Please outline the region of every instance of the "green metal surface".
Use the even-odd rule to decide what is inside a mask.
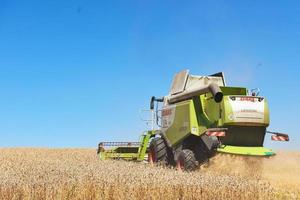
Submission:
[[[190,108],[191,102],[189,99],[189,101],[185,101],[177,104],[175,109],[174,107],[174,121],[172,124],[165,133],[166,137],[169,141],[171,145],[175,145],[176,143],[177,142],[182,140],[185,136],[191,132],[191,122],[195,122],[194,118],[192,120],[193,116],[190,112]]]
[[[240,155],[257,156],[271,156],[277,154],[271,149],[270,149],[263,147],[250,147],[234,146],[224,145],[217,149],[218,152],[222,153],[226,153]]]
[[[100,159],[100,160],[113,159],[135,160],[139,161],[143,161],[145,158],[147,151],[150,138],[154,136],[155,135],[155,131],[147,131],[145,134],[141,135],[140,140],[140,146],[137,147],[123,146],[114,147],[106,150],[100,151],[98,155]]]
[[[149,141],[151,137],[155,136],[155,131],[147,131],[147,134],[142,135],[140,140],[140,144],[141,144],[138,150],[138,155],[137,160],[139,161],[143,161],[145,158],[145,156],[147,152]]]
[[[105,152],[100,152],[99,155],[100,160],[113,159],[119,159],[132,160],[136,160],[137,158],[137,153],[117,153],[112,151],[109,151]]]
[[[242,87],[220,87],[220,88],[224,95],[245,95],[243,96],[247,95],[247,89]]]

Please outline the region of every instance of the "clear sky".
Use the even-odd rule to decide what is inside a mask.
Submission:
[[[136,140],[145,127],[139,116],[139,109],[148,108],[149,100],[152,95],[161,96],[167,94],[174,73],[187,68],[194,74],[206,75],[221,71],[225,72],[228,83],[233,86],[244,86],[250,88],[260,87],[262,95],[268,99],[271,113],[271,123],[269,130],[290,133],[291,143],[270,142],[270,138],[266,136],[266,147],[296,149],[300,145],[299,126],[300,81],[299,76],[300,68],[300,1],[253,1],[203,1],[119,0],[71,0],[67,1],[55,0],[50,1],[30,0],[0,0],[0,147],[19,146],[60,147],[96,147],[97,143],[103,140],[121,141]]]

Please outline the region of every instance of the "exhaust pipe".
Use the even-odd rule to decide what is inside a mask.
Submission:
[[[189,91],[185,91],[181,93],[176,95],[170,96],[168,100],[169,104],[171,104],[187,100],[199,95],[207,93],[211,93],[216,103],[220,103],[221,102],[223,98],[223,94],[220,88],[217,84],[213,83],[212,83],[207,86],[195,89]]]

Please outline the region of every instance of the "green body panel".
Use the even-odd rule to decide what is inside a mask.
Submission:
[[[222,145],[221,147],[216,150],[221,153],[225,153],[241,155],[258,156],[270,156],[275,155],[275,152],[270,149],[263,147],[250,147],[236,146]]]
[[[140,139],[140,145],[138,151],[138,155],[137,160],[139,161],[143,161],[145,158],[145,156],[147,152],[149,142],[151,137],[155,136],[155,131],[148,131],[147,134],[142,135]]]
[[[165,132],[166,137],[171,145],[175,145],[191,134],[199,136],[205,132],[207,128],[212,126],[217,120],[217,114],[210,116],[203,110],[208,109],[205,106],[215,109],[214,106],[214,101],[203,95],[200,96],[196,97],[191,100],[189,100],[176,104],[174,120],[171,126]],[[211,104],[206,104],[208,98]]]
[[[168,128],[167,132],[165,132],[166,138],[168,138],[169,143],[173,145],[177,142],[183,140],[186,135],[187,132],[191,132],[191,123],[195,123],[195,119],[190,119],[194,117],[195,117],[195,113],[191,113],[191,108],[190,110],[191,102],[190,100],[188,101],[181,102],[176,105],[175,111],[175,115],[174,120],[172,124],[173,125]]]
[[[264,110],[265,116],[265,120],[264,118],[265,122],[264,122],[266,126],[267,127],[268,127],[270,123],[270,118],[269,107],[266,99],[265,98]]]
[[[247,89],[242,87],[220,87],[222,92],[223,92],[224,95],[241,95],[246,96],[247,94]]]

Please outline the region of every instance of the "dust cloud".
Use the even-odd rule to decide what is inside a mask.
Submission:
[[[268,158],[258,157],[249,157],[226,154],[219,154],[212,158],[208,163],[201,167],[200,171],[206,171],[211,173],[222,174],[234,175],[246,177],[251,178],[255,178],[268,181],[274,186],[281,188],[293,190],[293,189],[300,188],[300,152],[278,151],[276,155]]]

